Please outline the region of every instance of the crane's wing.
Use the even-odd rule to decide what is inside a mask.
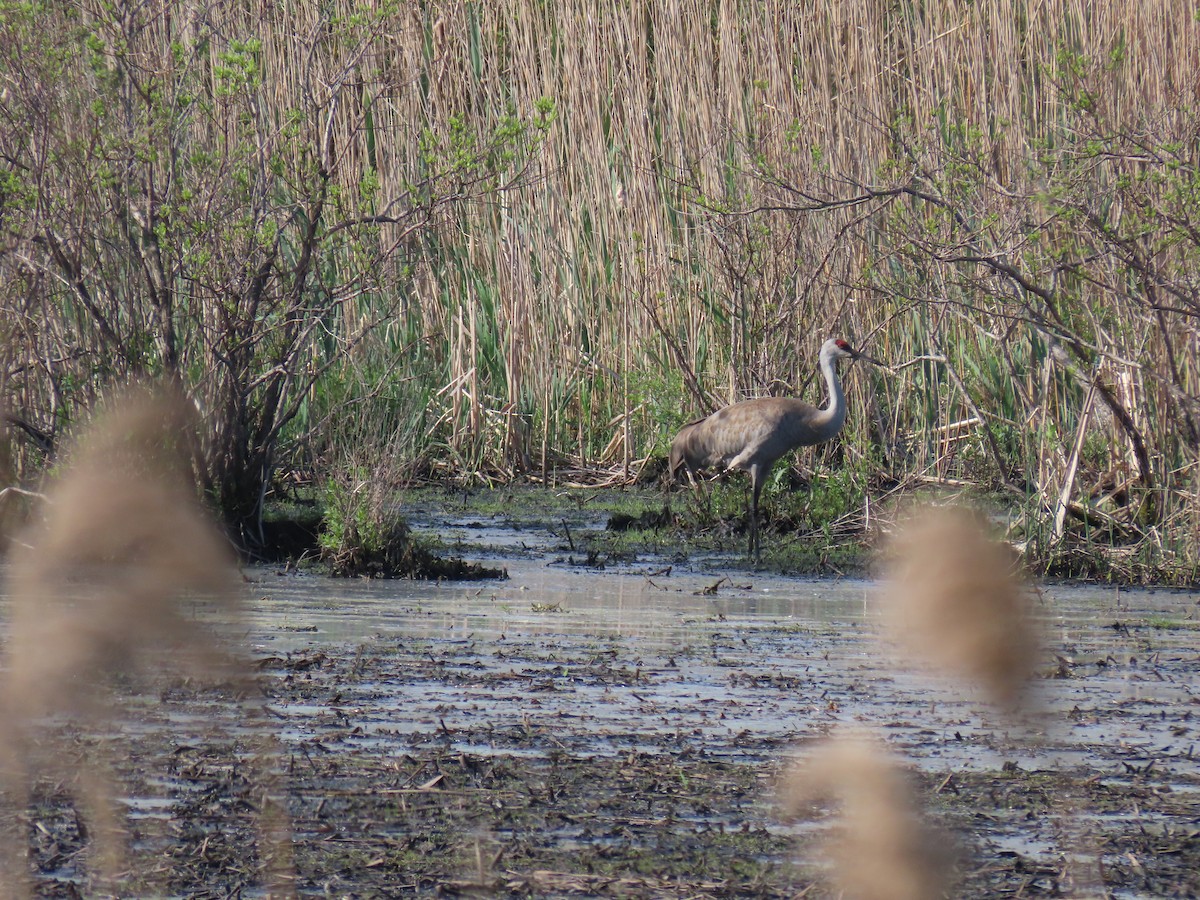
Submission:
[[[769,468],[780,457],[799,446],[816,443],[821,439],[815,426],[819,422],[822,411],[803,401],[792,398],[764,398],[732,404],[718,411],[693,428],[688,442],[698,465],[748,469],[755,465]]]

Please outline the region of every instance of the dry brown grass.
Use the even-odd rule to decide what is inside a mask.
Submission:
[[[1099,64],[1121,47],[1131,64],[1112,69],[1102,101],[1115,126],[1178,118],[1178,92],[1192,87],[1200,37],[1190,4],[1177,0],[1100,7],[1077,0],[899,3],[856,0],[831,6],[778,2],[687,2],[678,7],[649,3],[437,2],[388,10],[381,4],[280,2],[264,13],[259,3],[153,2],[138,8],[139,28],[126,51],[144,71],[170,71],[172,41],[198,42],[204,49],[194,66],[216,72],[233,41],[259,37],[262,86],[254,102],[281,120],[280,111],[306,109],[328,116],[341,187],[352,197],[369,165],[364,114],[369,105],[376,137],[373,161],[384,197],[400,197],[427,172],[418,147],[423,129],[443,134],[454,114],[485,135],[510,106],[527,115],[539,96],[555,97],[561,116],[536,167],[539,189],[506,194],[500,203],[456,211],[459,220],[432,226],[455,251],[455,264],[420,258],[403,302],[425,335],[439,335],[449,377],[444,401],[468,422],[554,391],[559,373],[585,371],[594,364],[621,372],[632,334],[658,353],[655,319],[687,349],[709,348],[701,373],[704,388],[726,400],[781,380],[792,385],[809,376],[809,355],[841,318],[855,319],[863,332],[888,324],[888,312],[866,297],[857,309],[846,306],[862,266],[889,249],[844,239],[856,211],[819,217],[763,216],[753,259],[731,234],[715,234],[698,198],[749,206],[797,199],[771,190],[753,176],[762,167],[807,192],[876,181],[879,166],[896,152],[887,126],[902,117],[923,125],[941,114],[981,130],[1000,192],[1019,191],[1023,162],[1062,120],[1071,95],[1058,92],[1057,57],[1064,48]],[[210,149],[220,146],[219,119],[246,115],[237,98],[217,97],[211,129],[187,137]],[[478,321],[478,278],[496,292],[496,325]],[[482,357],[498,349],[503,364],[489,367]],[[481,381],[489,371],[506,374],[494,384]],[[730,317],[748,327],[723,328]]]
[[[886,579],[883,589],[883,612],[889,630],[913,661],[935,667],[951,677],[968,679],[991,701],[1006,710],[1016,710],[1038,659],[1038,635],[1030,616],[1030,590],[1019,575],[1017,560],[1009,547],[991,536],[980,514],[959,507],[928,507],[911,514],[899,527],[886,552]]]
[[[820,744],[786,774],[780,792],[783,808],[794,815],[832,802],[839,811],[839,820],[825,847],[833,867],[832,879],[846,900],[932,900],[942,896],[952,880],[953,860],[944,842],[923,819],[905,773],[877,739],[864,733],[850,732],[837,735]]]

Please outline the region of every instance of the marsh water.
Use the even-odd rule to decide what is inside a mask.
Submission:
[[[346,581],[264,566],[245,569],[245,619],[240,625],[243,649],[258,669],[284,679],[268,701],[268,725],[286,757],[323,752],[396,760],[429,747],[467,759],[662,757],[684,756],[760,767],[764,793],[779,767],[838,726],[873,729],[902,763],[948,785],[957,776],[1019,772],[1048,777],[1044,793],[1054,796],[1054,773],[1072,773],[1077,783],[1105,786],[1115,799],[1095,808],[1070,793],[1046,803],[1072,821],[1075,837],[1017,810],[993,813],[978,836],[996,855],[1059,861],[1084,831],[1177,834],[1200,787],[1195,758],[1198,656],[1197,596],[1183,591],[1069,584],[1039,585],[1036,609],[1046,643],[1031,714],[1018,722],[993,711],[973,687],[906,666],[879,631],[883,586],[868,579],[797,577],[750,569],[738,555],[685,559],[645,558],[600,567],[564,544],[562,533],[471,519],[424,525],[508,572],[504,580],[473,582]],[[160,778],[124,802],[132,817],[166,820],[179,815],[178,783]],[[215,707],[183,704],[148,714],[139,728],[199,733]],[[697,816],[689,827],[747,827],[744,808],[726,822],[718,812]],[[754,814],[756,827],[791,833],[765,803]],[[1109,896],[1156,897],[1153,890],[1125,889]],[[1146,802],[1147,797],[1171,799],[1165,807]]]
[[[441,722],[453,731],[458,716],[516,720],[569,716],[594,732],[599,750],[607,733],[627,730],[631,719],[646,737],[683,730],[799,740],[816,736],[838,721],[876,726],[914,764],[932,768],[1020,766],[1042,768],[1095,755],[1098,763],[1118,753],[1122,761],[1193,772],[1195,732],[1180,722],[1198,703],[1196,597],[1181,591],[1063,584],[1041,586],[1037,610],[1046,635],[1045,674],[1035,685],[1036,716],[1026,724],[1028,749],[1007,742],[993,753],[983,736],[1007,734],[1013,725],[992,714],[971,686],[905,667],[878,631],[879,604],[887,601],[881,586],[870,580],[794,577],[742,570],[696,570],[650,563],[598,570],[551,558],[493,558],[508,570],[508,580],[482,583],[346,582],[253,570],[249,639],[257,654],[283,654],[337,645],[344,651],[385,640],[419,645],[433,656],[452,646],[457,664],[506,672],[510,655],[520,659],[520,681],[468,696],[448,684],[415,691],[401,681],[391,693],[384,684],[361,684],[362,697],[370,696],[368,726],[412,732]],[[574,684],[561,659],[582,648],[635,661],[640,680],[628,685]],[[297,735],[305,710],[290,710]]]

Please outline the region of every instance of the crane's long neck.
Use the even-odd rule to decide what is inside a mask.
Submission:
[[[829,400],[827,405],[819,411],[812,424],[814,429],[819,434],[822,441],[830,439],[840,431],[845,421],[846,411],[845,398],[836,367],[836,359],[831,355],[822,353],[820,359],[820,369],[825,379]]]

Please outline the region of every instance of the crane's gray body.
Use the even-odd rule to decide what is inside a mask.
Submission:
[[[672,445],[670,462],[672,475],[683,465],[693,473],[707,468],[753,470],[756,466],[769,470],[777,460],[798,447],[826,442],[841,429],[845,418],[845,406],[821,410],[802,400],[791,398],[761,398],[739,402],[723,408],[708,417],[689,424],[680,431]]]
[[[685,425],[673,440],[669,460],[669,477],[673,479],[684,467],[692,477],[701,469],[744,470],[750,474],[752,487],[749,507],[750,521],[750,552],[758,554],[757,516],[759,496],[768,474],[778,459],[801,446],[820,444],[833,438],[844,425],[846,413],[845,399],[836,369],[836,360],[843,358],[862,358],[874,362],[851,348],[843,341],[830,339],[821,347],[820,366],[830,399],[823,409],[796,398],[762,398],[743,401],[727,406],[707,417]]]

